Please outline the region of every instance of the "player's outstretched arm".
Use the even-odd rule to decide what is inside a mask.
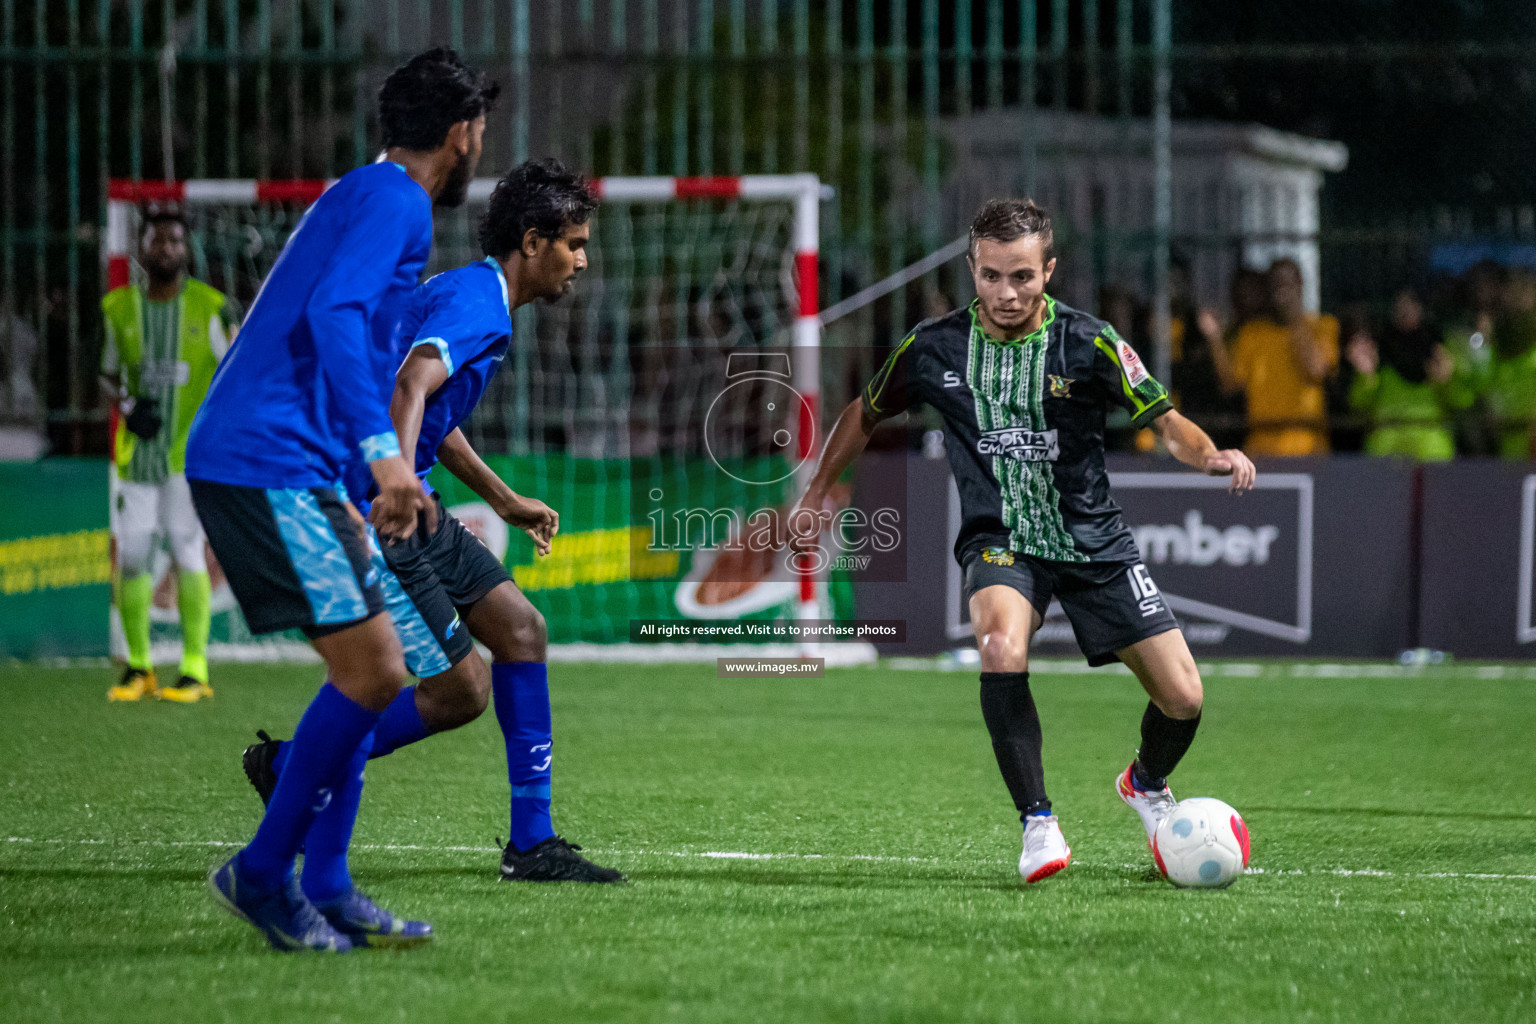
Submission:
[[[1238,495],[1252,488],[1256,475],[1256,469],[1250,459],[1239,449],[1218,450],[1203,429],[1176,411],[1171,410],[1152,421],[1151,427],[1176,459],[1209,475],[1230,475],[1232,480],[1229,490]]]
[[[558,532],[558,513],[541,501],[517,494],[485,463],[469,443],[460,429],[455,428],[441,444],[437,453],[439,460],[449,471],[489,505],[498,517],[512,526],[522,529],[534,543],[537,553],[542,556],[550,553],[553,536]]]
[[[821,530],[830,519],[830,513],[823,508],[828,492],[847,468],[863,452],[877,424],[866,416],[861,399],[855,399],[845,407],[834,426],[821,454],[815,473],[806,491],[796,503],[788,517],[791,548],[795,550],[810,550],[818,544]],[[819,525],[814,530],[809,527],[812,521]]]

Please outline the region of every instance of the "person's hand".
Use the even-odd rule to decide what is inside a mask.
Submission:
[[[425,514],[426,530],[429,535],[436,529],[436,508],[434,503],[428,500],[419,480],[402,457],[397,455],[375,460],[369,464],[379,490],[378,496],[373,500],[370,512],[370,520],[381,537],[390,542],[402,540],[410,536],[416,529],[419,515]]]
[[[533,498],[514,496],[514,501],[501,515],[502,519],[511,526],[522,529],[533,542],[538,555],[545,556],[550,554],[552,538],[559,530],[559,514],[543,502]]]
[[[1229,491],[1234,494],[1242,494],[1251,489],[1256,477],[1256,468],[1250,459],[1239,449],[1219,450],[1205,457],[1203,470],[1207,475],[1220,476],[1230,475],[1232,479]]]
[[[1379,366],[1379,354],[1373,339],[1362,333],[1353,335],[1346,347],[1346,356],[1357,373],[1363,376],[1371,376],[1377,373]]]
[[[1426,365],[1426,373],[1429,380],[1433,383],[1438,385],[1447,383],[1453,375],[1455,370],[1455,364],[1453,358],[1443,345],[1436,345]]]
[[[1208,344],[1216,344],[1220,342],[1222,335],[1221,325],[1214,311],[1209,308],[1201,308],[1198,312],[1196,322],[1199,333],[1207,340]]]
[[[163,420],[158,411],[158,400],[151,397],[130,400],[125,411],[124,425],[129,431],[142,440],[149,441],[157,436],[163,425]]]

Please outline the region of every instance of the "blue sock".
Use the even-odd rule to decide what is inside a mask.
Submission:
[[[1052,815],[1054,812],[1050,807],[1030,811],[1026,816],[1027,817],[1039,816],[1044,817]]]
[[[343,778],[333,788],[331,801],[317,817],[309,829],[305,839],[301,884],[306,897],[315,902],[332,900],[349,892],[353,886],[348,866],[347,854],[363,791],[363,776],[372,741],[371,734],[364,739],[345,766]]]
[[[492,664],[492,684],[496,715],[505,739],[511,790],[510,840],[517,849],[525,851],[554,835],[550,815],[550,788],[552,753],[552,730],[546,667],[545,663],[515,662]]]
[[[388,754],[399,748],[416,742],[430,735],[430,731],[424,723],[416,706],[416,686],[402,688],[400,693],[383,712],[375,731],[370,757],[377,758]]]
[[[425,738],[431,733],[421,718],[415,702],[416,687],[404,687],[398,696],[383,712],[373,734],[370,758],[385,756],[395,750]],[[286,763],[290,740],[279,743],[278,753],[274,756],[273,770],[280,775]]]
[[[285,761],[278,782],[256,835],[239,855],[241,873],[262,889],[277,888],[291,872],[294,858],[316,816],[333,798],[333,790],[342,782],[347,764],[380,716],[356,703],[326,682],[302,717],[292,740],[284,745]]]
[[[1145,777],[1138,760],[1133,766],[1132,775],[1133,785],[1144,792],[1155,792],[1167,787],[1166,778],[1160,781],[1150,780]]]

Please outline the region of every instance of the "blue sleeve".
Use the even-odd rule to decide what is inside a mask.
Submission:
[[[411,350],[424,346],[436,349],[449,375],[478,356],[494,339],[487,336],[484,312],[476,299],[466,297],[455,288],[433,289],[425,316],[410,345]]]
[[[306,311],[321,371],[332,394],[345,397],[340,404],[345,434],[368,462],[401,453],[388,412],[388,400],[380,387],[358,385],[376,382],[375,355],[372,351],[371,318],[396,280],[400,263],[418,244],[419,215],[392,191],[381,190],[363,194],[311,295]]]

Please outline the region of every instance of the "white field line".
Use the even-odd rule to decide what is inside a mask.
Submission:
[[[733,851],[624,850],[607,848],[590,848],[593,853],[630,857],[658,857],[723,860],[862,862],[923,864],[955,864],[954,859],[853,854],[809,854]],[[1244,874],[1283,877],[1312,876],[1381,878],[1516,881],[1536,881],[1536,874],[1473,872],[1398,872],[1370,869],[1289,869],[1249,867]],[[241,842],[212,840],[172,841],[161,840],[43,839],[10,836],[4,842],[18,844],[100,846],[139,846],[155,848],[185,848],[235,849],[244,846]],[[500,848],[491,846],[401,844],[356,844],[354,848],[366,851],[401,852],[447,852],[500,853]],[[1146,868],[1146,864],[1122,863],[1117,868],[1131,870]],[[1077,864],[1091,866],[1110,866],[1078,860]]]

